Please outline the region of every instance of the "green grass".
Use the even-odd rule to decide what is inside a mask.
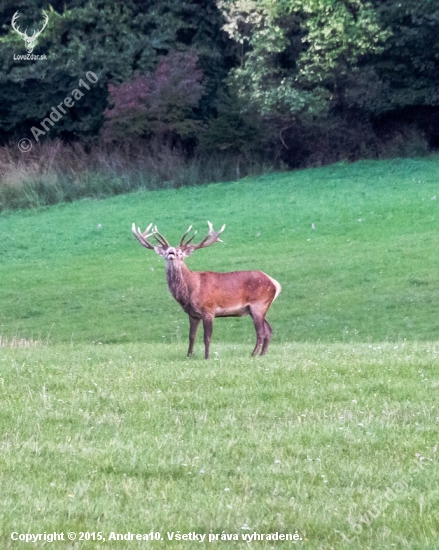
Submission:
[[[281,282],[284,291],[268,313],[275,330],[274,341],[330,341],[435,340],[439,331],[438,311],[439,305],[439,234],[437,230],[439,198],[439,158],[427,160],[400,160],[384,162],[365,162],[266,176],[234,183],[156,192],[141,192],[101,201],[87,200],[37,211],[25,211],[0,215],[0,326],[0,334],[60,342],[173,342],[187,335],[187,318],[167,291],[163,259],[140,247],[129,231],[133,220],[143,228],[153,220],[171,243],[176,243],[191,222],[201,235],[207,230],[206,219],[218,226],[225,222],[224,243],[194,254],[187,262],[192,269],[230,270],[241,269],[262,269]],[[254,342],[254,330],[249,317],[216,321],[214,341]]]
[[[436,451],[438,445],[439,279],[438,243],[439,157],[426,159],[367,162],[264,176],[235,183],[125,195],[101,201],[86,200],[43,209],[0,214],[0,499],[0,548],[29,548],[29,544],[10,541],[10,532],[32,533],[71,531],[141,533],[173,531],[222,534],[298,532],[303,540],[293,547],[316,549],[345,548],[403,548],[428,550],[439,548],[438,477]],[[227,224],[223,243],[194,254],[187,263],[193,270],[261,269],[277,279],[284,289],[267,314],[275,332],[267,357],[249,358],[256,337],[250,318],[216,320],[210,361],[203,361],[201,330],[194,358],[186,359],[188,319],[166,289],[164,260],[139,246],[129,231],[133,220],[143,228],[152,221],[173,244],[191,223],[203,237],[208,221]],[[165,542],[70,542],[45,544],[54,548],[228,548],[232,543]],[[293,542],[251,542],[240,540],[233,548],[292,548]],[[389,490],[405,484],[375,519],[367,515]],[[412,474],[413,460],[426,466]]]
[[[184,358],[185,345],[129,344],[107,346],[61,345],[32,350],[3,350],[0,362],[2,374],[0,407],[2,422],[0,465],[1,492],[0,547],[22,547],[9,541],[10,532],[102,532],[107,539],[111,531],[142,533],[175,531],[205,533],[300,533],[303,548],[348,548],[341,534],[350,539],[354,534],[352,524],[364,527],[353,548],[437,548],[439,474],[436,468],[439,344],[391,344],[342,344],[274,344],[268,358],[251,359],[245,345],[218,344],[215,359],[208,361]],[[360,521],[378,498],[402,479],[408,485],[369,526]],[[80,548],[139,548],[147,545],[107,542],[101,545],[83,544]],[[423,470],[413,476],[408,473],[419,456],[425,457]],[[156,547],[189,548],[188,543],[156,543]],[[273,543],[257,542],[257,548],[273,548]],[[274,548],[291,548],[293,543],[277,543]],[[236,547],[248,547],[241,541]]]

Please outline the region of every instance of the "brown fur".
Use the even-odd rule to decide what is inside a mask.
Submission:
[[[214,317],[240,317],[248,314],[252,316],[257,334],[257,341],[252,355],[256,355],[261,347],[261,355],[266,353],[271,336],[272,330],[265,317],[269,307],[280,291],[280,285],[270,277],[260,271],[240,271],[221,273],[208,271],[198,272],[189,270],[183,261],[167,259],[167,279],[170,292],[189,316],[191,328],[189,338],[189,346],[188,355],[192,354],[195,337],[199,322],[203,321],[205,336],[205,357],[208,358]]]

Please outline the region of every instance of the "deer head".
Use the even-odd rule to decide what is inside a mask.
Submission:
[[[139,228],[136,229],[134,222],[132,225],[132,231],[134,235],[145,248],[152,249],[159,255],[165,258],[167,265],[176,264],[183,262],[185,258],[191,255],[194,251],[211,245],[216,242],[222,242],[219,236],[225,229],[225,223],[218,232],[214,231],[212,224],[208,220],[209,231],[205,238],[197,244],[191,244],[196,234],[196,231],[193,236],[186,240],[187,235],[191,232],[192,226],[189,227],[182,237],[177,247],[172,247],[163,235],[160,234],[156,226],[151,223],[143,233]],[[149,242],[149,237],[153,237],[159,245],[154,245]]]
[[[24,32],[21,32],[19,28],[16,24],[18,17],[18,10],[14,15],[11,21],[12,28],[24,39],[25,43],[26,49],[29,54],[32,53],[34,48],[36,44],[36,41],[38,37],[46,27],[49,19],[47,15],[48,14],[44,14],[44,20],[42,28],[38,31],[34,31],[32,35],[28,36],[26,32],[27,28]]]

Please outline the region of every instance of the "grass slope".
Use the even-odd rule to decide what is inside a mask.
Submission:
[[[226,222],[225,243],[197,252],[186,262],[194,270],[262,269],[281,282],[284,290],[268,314],[275,330],[274,341],[372,341],[408,339],[433,340],[439,332],[437,314],[439,303],[439,235],[437,228],[439,198],[438,157],[425,160],[402,160],[367,162],[264,176],[235,183],[126,195],[102,201],[86,200],[37,211],[16,212],[0,215],[0,334],[61,342],[172,342],[187,338],[187,318],[167,291],[163,260],[137,243],[129,232],[132,220],[143,228],[152,220],[171,243],[176,243],[190,223],[203,235],[210,219],[216,227]],[[216,321],[213,344],[222,341],[246,342],[253,346],[254,328],[249,318]]]

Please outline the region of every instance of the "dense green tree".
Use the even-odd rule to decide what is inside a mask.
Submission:
[[[258,106],[262,116],[275,116],[287,119],[302,113],[316,114],[326,110],[329,103],[339,102],[346,77],[356,69],[359,60],[366,55],[382,51],[382,45],[388,34],[382,29],[371,5],[367,0],[353,0],[349,2],[326,0],[225,0],[220,3],[227,19],[225,29],[240,47],[240,65],[231,72],[230,79],[239,95]]]
[[[107,105],[109,84],[119,84],[133,78],[135,74],[143,74],[154,69],[160,57],[170,52],[194,49],[198,52],[200,65],[205,75],[206,98],[214,95],[227,70],[223,51],[225,44],[221,28],[221,15],[213,0],[191,0],[181,3],[170,0],[129,0],[122,2],[115,0],[75,0],[69,3],[53,2],[51,7],[47,2],[35,1],[31,9],[23,3],[7,0],[0,12],[4,22],[0,43],[2,50],[2,69],[0,75],[0,137],[4,140],[13,136],[22,136],[48,116],[52,107],[61,103],[77,86],[89,70],[100,78],[55,126],[50,128],[50,138],[59,135],[68,139],[85,138],[97,135],[103,123],[103,114]],[[24,42],[10,27],[10,18],[19,9],[23,28],[32,29],[35,21],[41,21],[44,7],[49,16],[49,24],[39,38],[34,53],[47,55],[47,60],[15,60],[14,55],[25,54]],[[199,116],[207,116],[209,100],[201,104]]]
[[[415,128],[420,128],[427,136],[432,146],[439,147],[439,4],[434,0],[392,0],[384,2],[380,0],[372,0],[382,24],[391,30],[384,52],[378,57],[367,60],[364,69],[376,75],[374,80],[382,90],[367,102],[367,107],[374,117],[380,130],[384,132],[398,131],[402,124],[410,125]]]
[[[384,142],[399,132],[413,138],[419,128],[427,134],[431,145],[439,147],[439,6],[436,0],[188,0],[181,2],[174,0],[52,0],[4,0],[0,5],[2,59],[0,69],[0,141],[29,136],[32,127],[41,128],[41,122],[77,88],[75,104],[41,135],[46,139],[59,135],[66,140],[94,140],[100,136],[106,113],[108,130],[113,119],[113,140],[117,124],[132,125],[134,134],[150,136],[152,127],[159,133],[156,119],[147,116],[150,126],[146,132],[136,110],[146,91],[141,87],[154,75],[160,60],[178,53],[195,52],[203,75],[203,94],[193,95],[189,113],[185,97],[180,103],[163,87],[154,100],[163,112],[172,112],[174,129],[189,123],[204,149],[243,154],[264,149],[278,155],[292,165],[304,163],[310,158],[320,162],[378,153]],[[24,39],[11,29],[11,18],[18,9],[20,29],[30,34],[42,24],[44,11],[49,17],[49,23],[36,42],[34,54],[48,56],[38,61],[16,59],[26,53]],[[121,100],[128,89],[139,94],[133,101],[135,108],[117,123],[117,89]],[[97,82],[86,81],[86,75],[92,73],[98,76]],[[202,135],[198,130],[202,123],[207,132]],[[128,136],[125,130],[119,133],[119,140]],[[114,104],[116,108],[112,115],[108,109]],[[109,98],[109,89],[113,90],[115,97]]]
[[[226,17],[225,29],[236,44],[239,65],[230,72],[228,83],[239,97],[253,107],[268,124],[273,138],[283,150],[282,156],[289,164],[297,165],[297,151],[302,150],[304,159],[310,154],[309,147],[298,144],[298,135],[315,143],[313,132],[322,133],[322,124],[326,133],[344,135],[339,122],[333,123],[334,112],[338,111],[340,116],[346,102],[345,93],[350,79],[355,78],[362,58],[380,53],[389,34],[382,26],[369,0],[353,0],[349,2],[337,0],[225,0],[219,3]]]
[[[427,132],[433,145],[439,145],[439,111],[436,107],[439,100],[439,5],[432,0],[273,0],[222,0],[219,4],[226,17],[225,29],[234,41],[240,64],[229,74],[229,84],[241,98],[255,107],[285,150],[283,156],[286,161],[295,165],[300,151],[303,160],[315,156],[315,148],[321,148],[318,163],[345,157],[352,158],[367,154],[377,154],[384,141],[399,131],[411,139],[419,126]]]
[[[376,112],[380,112],[403,108],[409,105],[439,105],[439,3],[433,0],[409,0],[399,1],[393,0],[385,2],[374,0],[376,11],[383,25],[391,30],[383,55],[369,61],[369,65],[373,65],[384,84],[384,92],[371,108]]]
[[[250,108],[242,99],[229,93],[225,92],[220,94],[215,103],[215,116],[209,120],[208,127],[202,136],[201,144],[204,149],[210,152],[219,152],[244,157],[259,147],[267,146],[267,142],[263,139],[264,133],[264,129],[261,124],[261,119],[255,111]]]

